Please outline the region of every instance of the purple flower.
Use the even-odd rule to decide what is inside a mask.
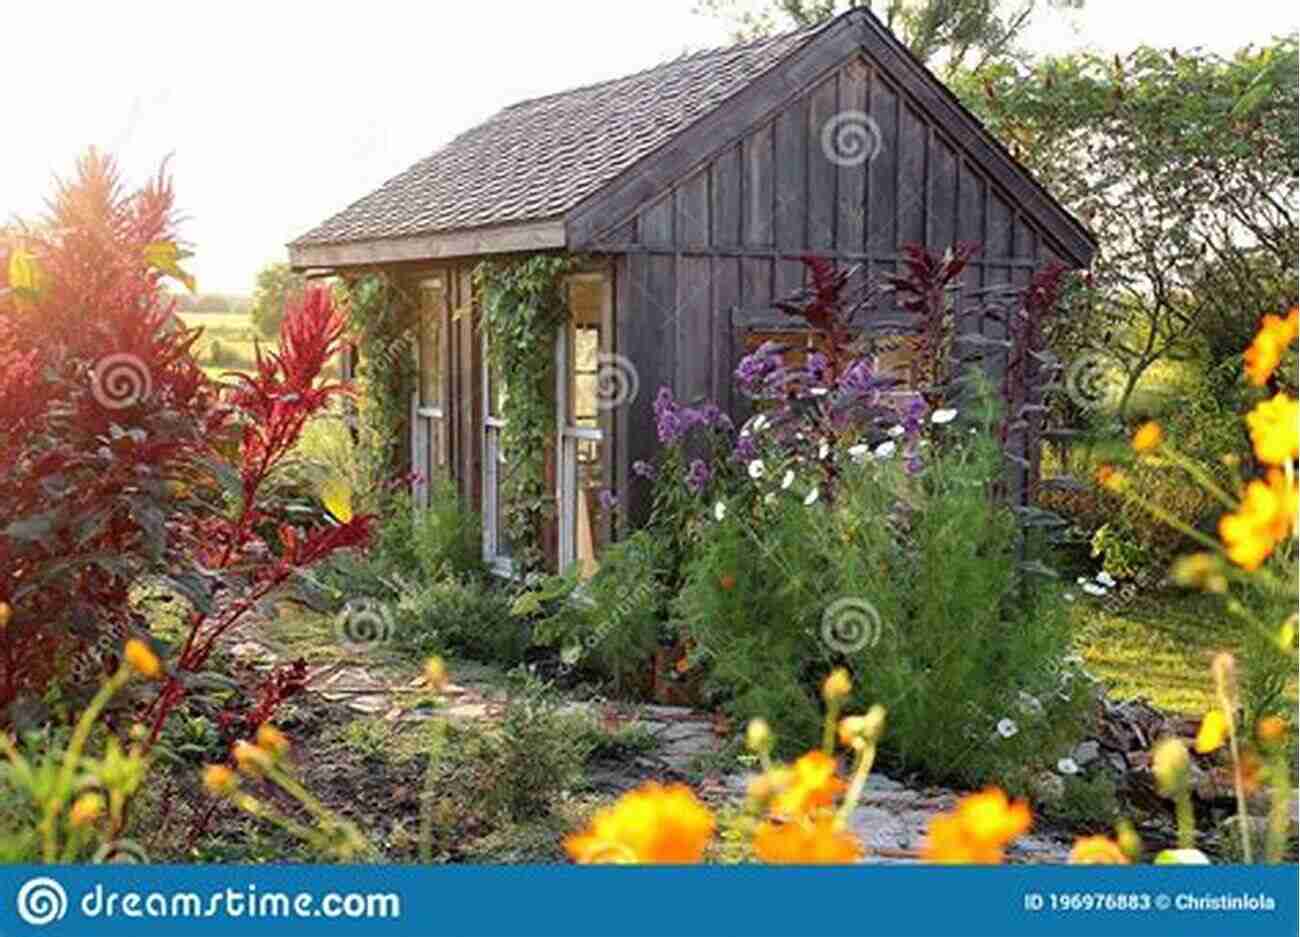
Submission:
[[[928,408],[921,395],[917,394],[912,396],[904,412],[902,423],[908,436],[913,436],[920,432],[928,413]]]
[[[654,480],[657,473],[656,467],[643,460],[637,460],[632,465],[632,470],[635,475],[647,480]]]
[[[807,357],[806,367],[814,381],[820,382],[824,379],[829,363],[827,357],[823,354],[819,352],[814,352]]]
[[[677,442],[689,427],[684,425],[679,408],[670,389],[664,385],[659,390],[653,405],[656,422],[657,435],[660,442],[665,445],[671,445]]]
[[[780,345],[774,342],[766,342],[756,350],[741,359],[734,373],[735,380],[740,390],[748,396],[755,397],[762,395],[763,387],[771,374],[781,366]]]
[[[603,489],[599,495],[599,502],[602,508],[607,512],[615,509],[620,501],[617,496],[611,489]]]
[[[711,479],[711,472],[707,464],[701,459],[696,459],[691,462],[686,475],[686,485],[691,494],[700,494]]]
[[[729,432],[734,429],[733,423],[728,415],[722,412],[716,404],[710,402],[697,411],[691,411],[697,414],[702,425],[710,428],[724,430]]]
[[[757,455],[757,449],[753,436],[742,436],[737,441],[732,454],[732,460],[737,462],[746,463],[753,460]]]

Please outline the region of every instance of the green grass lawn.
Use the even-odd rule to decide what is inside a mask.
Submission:
[[[1127,606],[1113,612],[1080,602],[1076,611],[1076,643],[1090,670],[1104,681],[1113,699],[1144,696],[1163,709],[1197,716],[1214,705],[1214,689],[1208,666],[1215,653],[1226,650],[1240,655],[1245,645],[1245,624],[1223,612],[1219,600],[1196,593],[1163,593],[1147,598],[1140,597]],[[1287,694],[1294,702],[1297,690],[1294,677]]]

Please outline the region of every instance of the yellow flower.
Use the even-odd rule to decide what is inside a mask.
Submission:
[[[91,792],[81,795],[74,803],[69,814],[69,820],[73,827],[81,827],[94,821],[102,812],[104,808],[104,799],[100,794]]]
[[[273,765],[272,755],[258,746],[244,740],[239,740],[234,744],[232,752],[238,766],[245,774],[256,775],[261,773]]]
[[[1246,417],[1247,423],[1255,453],[1261,462],[1271,465],[1284,465],[1295,461],[1300,455],[1300,403],[1280,392],[1270,400],[1259,403]]]
[[[812,751],[800,757],[793,765],[791,783],[775,796],[772,809],[774,815],[790,818],[804,815],[817,808],[832,805],[836,796],[847,787],[837,776],[837,764],[834,758],[821,751]]]
[[[849,717],[840,720],[838,728],[838,737],[842,745],[858,750],[867,744],[874,744],[883,732],[886,711],[884,707],[878,704],[872,707],[866,715]]]
[[[1122,491],[1126,485],[1127,479],[1123,472],[1109,465],[1102,465],[1096,470],[1095,477],[1098,484],[1107,490],[1118,493]]]
[[[954,811],[937,815],[931,820],[922,850],[923,858],[930,862],[996,864],[1002,861],[1006,845],[1029,829],[1033,821],[1026,801],[1009,801],[1004,792],[996,788],[989,788],[976,794],[969,795],[961,800]]]
[[[756,753],[761,753],[769,750],[772,744],[772,734],[769,724],[763,718],[754,718],[748,723],[746,733],[746,746],[749,751]]]
[[[154,653],[144,642],[137,639],[131,639],[125,644],[124,654],[126,662],[135,672],[150,679],[157,678],[161,673],[161,666],[158,658]]]
[[[238,787],[238,776],[226,765],[213,764],[206,766],[203,775],[203,785],[212,794],[218,796],[225,796],[233,792]]]
[[[433,656],[426,661],[424,667],[424,678],[427,685],[435,691],[440,691],[448,681],[447,669],[442,658],[438,656]]]
[[[0,602],[0,632],[6,629],[12,617],[12,608],[8,603]]]
[[[1288,483],[1281,471],[1271,470],[1267,481],[1255,480],[1250,482],[1237,512],[1220,518],[1219,532],[1229,559],[1246,570],[1256,570],[1269,555],[1277,544],[1290,533],[1300,502],[1300,494],[1295,483]]]
[[[1070,864],[1129,864],[1129,860],[1121,846],[1113,840],[1103,835],[1077,838],[1068,860]]]
[[[1204,716],[1195,741],[1195,748],[1198,753],[1207,754],[1216,750],[1222,746],[1227,739],[1229,727],[1227,718],[1221,709],[1211,709]]]
[[[564,845],[569,856],[577,863],[652,863],[679,864],[700,862],[714,832],[715,822],[711,813],[686,786],[679,784],[665,786],[651,781],[624,795],[612,806],[597,811],[586,831],[567,837]]]
[[[1136,453],[1146,453],[1158,448],[1163,439],[1163,432],[1159,424],[1153,421],[1148,421],[1139,428],[1132,439],[1132,446]]]
[[[1183,792],[1186,787],[1189,775],[1190,757],[1184,744],[1180,739],[1168,737],[1157,743],[1152,752],[1152,770],[1158,792],[1165,797],[1172,797]]]
[[[1275,315],[1264,316],[1257,334],[1243,356],[1247,379],[1253,386],[1263,386],[1273,374],[1287,348],[1297,337],[1299,311],[1293,307],[1285,319]]]
[[[829,704],[841,700],[849,695],[852,689],[852,682],[848,672],[845,668],[841,667],[835,669],[826,679],[823,684],[822,691],[824,700]]]
[[[768,820],[760,824],[753,837],[753,848],[758,858],[765,863],[778,864],[847,864],[857,862],[862,856],[862,846],[854,835],[836,828],[833,817],[826,816],[811,820],[781,823]]]
[[[1202,552],[1181,557],[1175,562],[1171,571],[1174,581],[1180,585],[1216,594],[1223,594],[1227,588],[1227,580],[1222,571],[1220,560],[1214,553]]]
[[[282,755],[288,750],[290,744],[286,736],[272,724],[264,723],[258,730],[256,737],[256,745],[276,758]]]

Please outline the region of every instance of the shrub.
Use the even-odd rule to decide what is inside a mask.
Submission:
[[[479,579],[444,574],[439,577],[405,585],[388,606],[393,617],[394,637],[397,642],[422,654],[449,653],[510,667],[522,661],[528,646],[527,627],[510,613],[510,599],[504,592]]]

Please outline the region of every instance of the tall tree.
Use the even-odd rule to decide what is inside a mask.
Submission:
[[[305,278],[291,270],[288,264],[280,262],[266,265],[258,272],[252,305],[252,317],[254,324],[263,335],[270,337],[278,335],[281,322],[284,316],[287,303],[301,296],[305,286]]]
[[[804,27],[819,24],[851,8],[866,8],[875,14],[903,41],[918,58],[947,75],[964,68],[978,70],[991,63],[1008,60],[1024,61],[1028,55],[1018,46],[1028,28],[1045,12],[1082,9],[1086,0],[764,0],[760,4],[747,0],[698,0],[697,12],[727,19],[734,24],[737,38],[746,39],[766,35],[787,27]]]

